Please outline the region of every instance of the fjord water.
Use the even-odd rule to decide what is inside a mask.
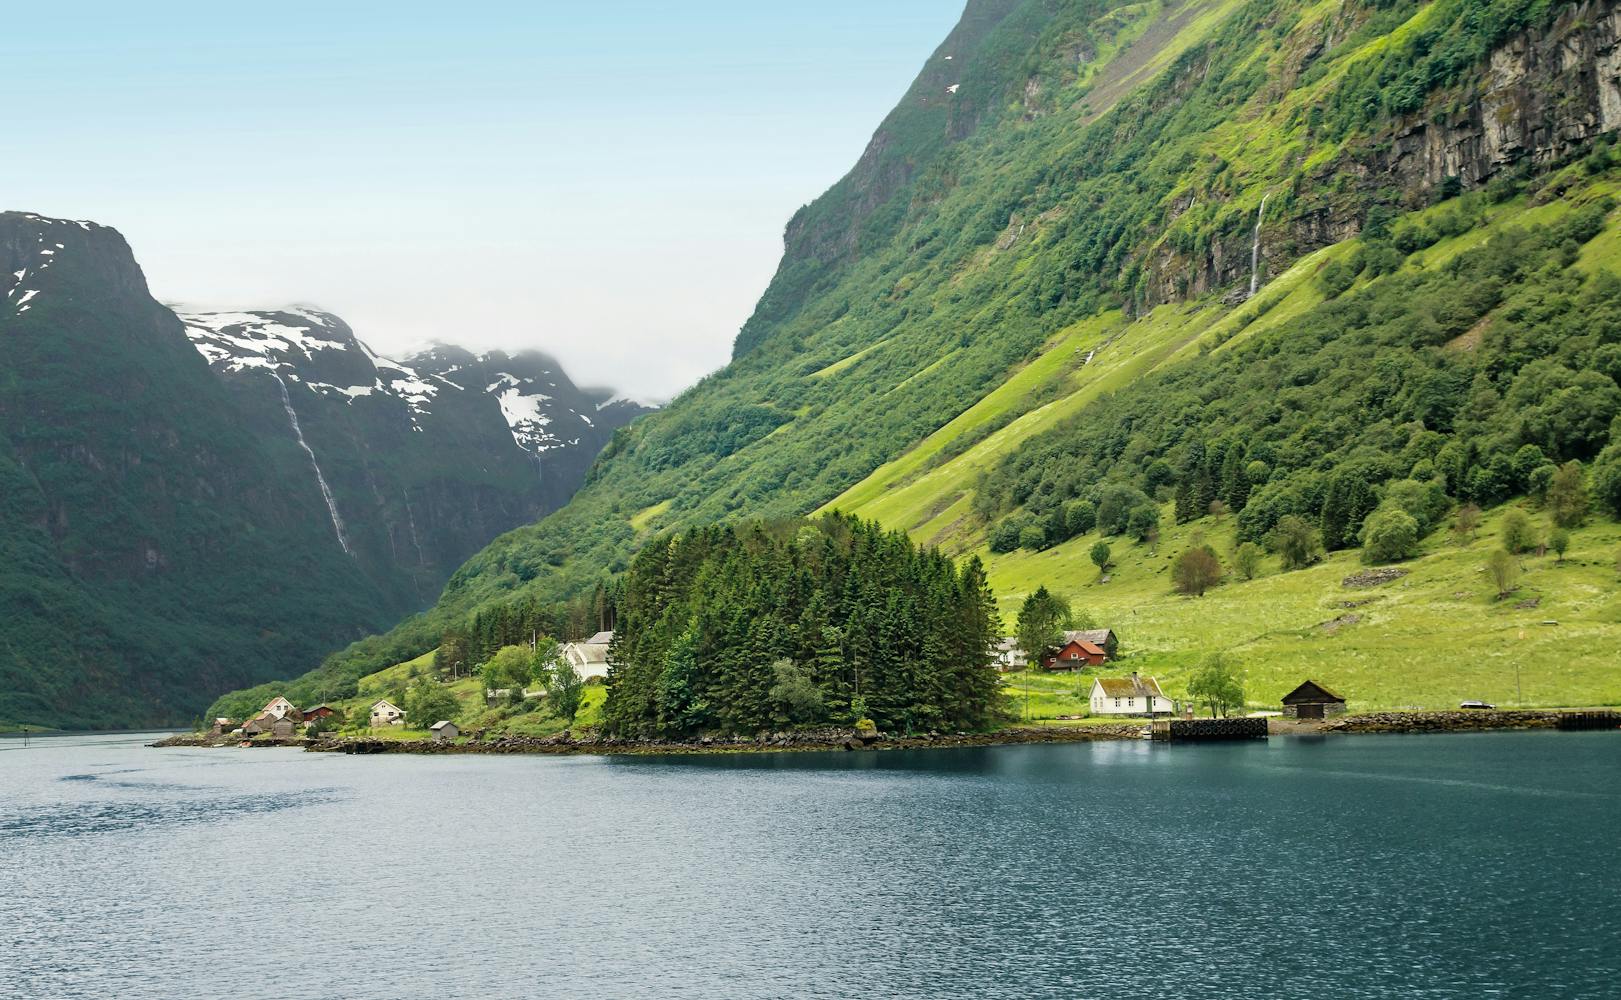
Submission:
[[[0,740],[0,996],[11,998],[228,996],[390,998],[403,996],[818,997],[1613,997],[1621,994],[1621,746],[1616,734],[1508,734],[1354,737],[1195,747],[1120,742],[942,751],[661,758],[340,756],[281,750],[147,750],[138,736]]]

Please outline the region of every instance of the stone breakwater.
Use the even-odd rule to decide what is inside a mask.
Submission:
[[[1461,732],[1513,729],[1555,729],[1562,712],[1554,710],[1453,710],[1425,712],[1384,712],[1345,716],[1323,724],[1318,731],[1350,733],[1406,733]]]

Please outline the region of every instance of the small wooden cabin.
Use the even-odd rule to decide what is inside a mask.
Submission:
[[[1306,720],[1318,720],[1331,716],[1343,714],[1346,710],[1346,700],[1312,680],[1307,680],[1282,698],[1283,717]]]
[[[430,727],[433,742],[444,742],[456,739],[459,735],[459,729],[452,721],[442,720]]]

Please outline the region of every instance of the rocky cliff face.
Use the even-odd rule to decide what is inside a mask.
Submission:
[[[1539,166],[1568,157],[1599,135],[1621,129],[1621,6],[1614,0],[1593,0],[1567,6],[1550,25],[1520,33],[1491,53],[1489,65],[1455,93],[1437,95],[1423,113],[1410,116],[1392,125],[1388,145],[1368,157],[1371,178],[1410,191],[1426,191],[1456,177],[1465,189],[1482,184],[1498,172],[1527,160]]]
[[[1431,91],[1421,110],[1392,119],[1371,137],[1350,144],[1316,171],[1311,184],[1276,191],[1271,214],[1260,220],[1260,283],[1303,253],[1358,235],[1364,223],[1366,195],[1382,192],[1403,209],[1421,206],[1445,185],[1467,190],[1480,187],[1502,172],[1523,166],[1542,167],[1579,153],[1596,138],[1621,128],[1621,7],[1616,0],[1591,0],[1565,6],[1549,23],[1512,34],[1457,85]],[[1228,290],[1230,302],[1247,296],[1257,218],[1236,216],[1223,234],[1198,256],[1160,246],[1146,259],[1152,278],[1142,304],[1147,305]],[[1279,80],[1294,81],[1347,37],[1368,12],[1348,3],[1338,15],[1296,31],[1285,40],[1285,65]],[[1190,208],[1197,199],[1189,194],[1170,207],[1171,219]]]

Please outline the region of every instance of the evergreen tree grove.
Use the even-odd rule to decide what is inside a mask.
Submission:
[[[905,732],[941,727],[981,727],[992,719],[1000,685],[993,665],[1000,624],[982,565],[973,558],[960,567],[935,550],[920,548],[904,535],[836,513],[815,520],[706,526],[648,544],[631,565],[620,598],[603,725],[618,736],[671,738],[703,732],[750,733],[791,720],[803,724],[850,724],[861,705],[880,727]]]

